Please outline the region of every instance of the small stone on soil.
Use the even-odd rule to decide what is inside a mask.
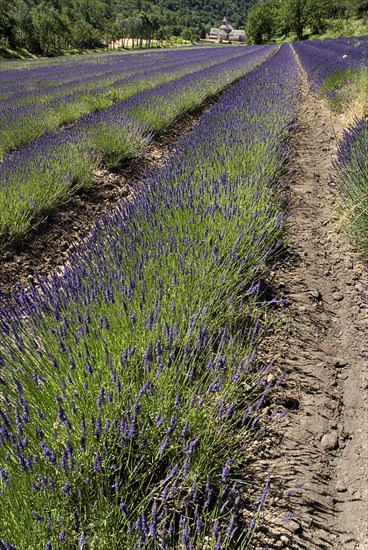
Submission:
[[[348,491],[343,481],[339,480],[338,480],[335,487],[336,491],[340,493]]]
[[[349,363],[345,360],[341,358],[336,358],[334,362],[334,366],[338,368],[342,368],[347,366],[348,364]]]
[[[310,296],[315,299],[319,301],[322,299],[322,295],[320,291],[317,289],[311,289],[310,292]]]
[[[287,524],[290,531],[296,534],[297,533],[301,532],[301,526],[295,521],[291,521]]]
[[[331,432],[323,435],[321,439],[321,445],[323,449],[327,451],[337,449],[338,447],[338,436],[336,432]]]

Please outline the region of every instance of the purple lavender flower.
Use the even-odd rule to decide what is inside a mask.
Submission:
[[[97,405],[98,409],[101,409],[103,405],[105,398],[105,391],[103,387],[101,387],[101,388],[98,395],[97,401]]]
[[[115,494],[119,492],[119,479],[117,475],[116,475],[114,479],[114,483],[113,483],[112,487],[114,490]]]
[[[98,453],[95,457],[94,462],[94,466],[93,468],[95,473],[100,472],[102,469],[102,459],[100,455]]]
[[[129,513],[126,506],[124,502],[120,502],[119,507],[122,512],[127,519],[129,515]]]
[[[69,482],[66,482],[62,488],[62,492],[63,491],[65,495],[68,495],[70,491],[71,486]]]

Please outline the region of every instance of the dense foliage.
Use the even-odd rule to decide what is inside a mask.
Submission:
[[[86,242],[70,257],[65,269],[26,291],[19,289],[12,305],[5,302],[0,310],[1,351],[0,365],[0,547],[9,550],[80,549],[207,548],[212,549],[245,548],[256,526],[257,513],[269,490],[266,472],[261,485],[252,478],[248,464],[264,401],[274,382],[270,369],[257,358],[257,346],[263,331],[265,301],[258,284],[281,247],[284,232],[283,211],[279,190],[288,154],[286,143],[295,114],[297,67],[291,48],[287,45],[230,89],[180,145],[166,168],[147,174],[147,187],[136,187],[133,201],[126,201],[113,216],[103,216]],[[244,506],[253,514],[246,523],[243,519]]]
[[[260,0],[249,11],[246,23],[246,31],[249,43],[263,43],[281,37],[285,37],[291,34],[301,41],[307,28],[311,34],[319,34],[324,28],[327,18],[348,18],[354,15],[361,17],[368,16],[368,0],[348,0],[344,1],[338,0]]]
[[[225,15],[237,29],[244,26],[247,9],[254,1],[228,0],[219,3],[215,0],[207,0],[203,2],[188,0],[128,0],[123,3],[113,0],[0,0],[0,45],[16,48],[24,47],[32,52],[48,54],[58,53],[63,50],[74,49],[82,50],[86,48],[102,45],[102,41],[110,42],[113,38],[132,38],[139,44],[144,40],[149,43],[152,39],[163,40],[175,36],[196,40],[212,26],[218,26]]]

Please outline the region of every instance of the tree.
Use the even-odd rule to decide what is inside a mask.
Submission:
[[[274,22],[271,3],[262,1],[254,5],[248,14],[245,29],[248,43],[255,44],[259,44],[270,41],[274,30]]]
[[[295,32],[299,40],[303,40],[303,33],[308,21],[308,6],[307,0],[283,0],[283,1],[280,7],[281,13],[281,19],[285,24],[286,22],[291,31]]]
[[[36,53],[40,51],[40,46],[35,38],[31,15],[32,6],[24,0],[20,0],[17,5],[17,8],[15,18],[15,27],[16,39],[17,47],[23,47],[27,49],[32,52],[36,52]]]
[[[14,2],[9,2],[6,0],[0,0],[0,39],[5,38],[10,48],[16,48],[15,27],[16,8]]]
[[[92,48],[101,45],[101,38],[99,32],[89,23],[83,20],[79,19],[74,24],[72,28],[72,43],[75,48],[82,52],[85,48]]]
[[[200,39],[205,39],[206,37],[206,28],[202,25],[200,29],[200,31],[199,35]]]
[[[140,46],[144,45],[143,44],[143,40],[145,40],[146,45],[150,45],[151,40],[153,35],[154,29],[151,19],[146,13],[142,12],[139,15],[141,33],[139,37],[140,39]]]
[[[367,17],[368,15],[368,1],[366,0],[355,0],[355,4],[354,8],[356,13],[358,16],[359,17]]]
[[[138,17],[128,17],[126,20],[127,37],[131,39],[132,41],[132,46],[133,48],[138,45],[139,38],[142,36],[143,30],[143,25],[142,20]]]
[[[114,41],[118,38],[120,38],[120,30],[119,26],[116,21],[109,21],[109,22],[106,26],[103,35],[103,37],[106,43],[108,49],[110,43],[114,43]]]
[[[279,6],[279,16],[280,24],[284,34],[288,34],[293,31],[299,40],[303,39],[304,32],[307,26],[309,26],[313,34],[317,34],[323,30],[327,18],[331,10],[331,0],[282,0]]]
[[[99,0],[78,0],[78,2],[73,2],[76,12],[76,19],[82,20],[91,25],[92,27],[101,31],[103,30],[106,23],[105,19],[106,5],[105,1]]]
[[[198,40],[199,36],[199,32],[197,28],[193,27],[185,27],[182,32],[181,36],[185,41],[189,41],[193,43],[194,43]]]
[[[330,0],[306,0],[306,14],[308,25],[310,26],[312,34],[317,34],[321,32],[325,26],[331,4]]]
[[[65,41],[66,36],[69,34],[69,22],[67,18],[52,6],[51,6],[45,2],[40,4],[38,7],[34,7],[31,11],[32,30],[33,36],[39,45],[42,52],[48,54],[59,53]]]

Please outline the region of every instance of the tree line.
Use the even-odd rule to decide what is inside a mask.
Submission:
[[[249,11],[246,23],[246,31],[248,43],[258,44],[267,43],[278,37],[285,37],[291,34],[295,35],[298,40],[302,40],[307,27],[312,35],[322,33],[328,19],[347,19],[354,15],[361,17],[368,17],[368,0],[262,0],[253,6]]]
[[[174,37],[195,41],[205,36],[211,26],[219,26],[224,15],[237,28],[244,28],[247,11],[253,4],[255,0],[170,0],[0,0],[0,47],[7,47],[13,49],[25,48],[31,52],[38,54],[54,55],[66,50],[82,50],[101,46],[121,37],[126,43],[128,39],[133,46],[150,45],[152,40],[164,41]]]
[[[303,39],[307,27],[312,34],[319,34],[323,29],[327,19],[347,19],[353,15],[368,16],[368,0],[262,0],[256,3],[251,0],[176,0],[0,0],[0,47],[15,49],[24,48],[35,54],[56,55],[69,50],[81,51],[106,45],[119,38],[125,47],[129,43],[132,47],[150,46],[154,40],[159,42],[177,39],[195,41],[206,36],[212,26],[218,27],[225,15],[234,28],[245,28],[248,43],[260,43],[269,42],[279,37],[285,37],[291,34],[299,39]]]

